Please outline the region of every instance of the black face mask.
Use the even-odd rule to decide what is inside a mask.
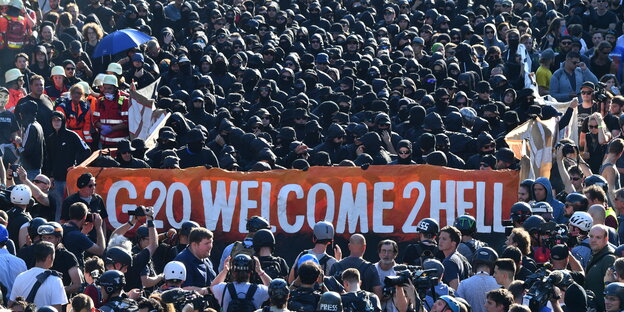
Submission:
[[[510,38],[508,41],[509,46],[512,47],[517,47],[519,44],[519,38]]]
[[[489,122],[490,126],[494,126],[494,125],[498,124],[499,118],[497,117],[484,117],[484,119],[485,119]]]
[[[200,152],[203,148],[204,144],[202,141],[197,141],[199,142],[192,142],[188,144],[188,148],[191,152],[196,153]]]
[[[226,69],[226,65],[224,61],[218,61],[213,64],[213,72],[214,72],[221,75],[225,73]]]
[[[404,121],[408,120],[409,116],[409,109],[405,108],[404,109],[400,109],[398,113],[398,118],[402,121]]]

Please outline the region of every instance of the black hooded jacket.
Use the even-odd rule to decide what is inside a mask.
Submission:
[[[364,146],[365,153],[369,154],[373,159],[373,165],[386,165],[390,163],[391,159],[389,154],[382,146],[382,141],[380,136],[375,132],[369,132],[361,137],[360,140]]]
[[[78,134],[66,128],[65,117],[61,112],[56,111],[52,113],[52,117],[58,117],[62,119],[62,124],[59,130],[54,132],[47,137],[46,151],[47,155],[43,172],[48,176],[58,181],[66,181],[67,169],[71,167],[79,164],[87,158],[90,154],[90,150],[84,141],[82,141]]]

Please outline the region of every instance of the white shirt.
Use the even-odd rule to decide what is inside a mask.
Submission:
[[[38,307],[67,304],[68,301],[61,278],[54,276],[49,276],[40,287],[35,297],[34,302]],[[36,281],[36,277],[45,271],[43,268],[33,267],[33,268],[18,275],[14,283],[9,300],[14,301],[19,296],[26,298],[29,294]]]

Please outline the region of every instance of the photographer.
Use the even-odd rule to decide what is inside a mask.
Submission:
[[[337,261],[342,259],[342,251],[338,245],[334,245],[334,254],[336,258],[333,257],[327,253],[327,248],[332,246],[334,238],[334,227],[332,223],[325,221],[319,221],[314,225],[313,232],[313,236],[314,248],[306,250],[299,254],[294,263],[299,263],[299,258],[306,254],[310,254],[316,257],[323,271],[323,273],[329,275],[332,267]],[[288,280],[292,283],[297,276],[297,267],[293,265],[290,272]]]
[[[347,292],[341,295],[344,312],[358,312],[363,311],[378,312],[382,312],[378,296],[374,294],[360,289],[361,282],[360,277],[360,272],[354,268],[348,268],[342,272],[342,281],[346,291]]]
[[[321,292],[315,289],[315,283],[322,279],[322,270],[319,264],[311,260],[305,261],[299,265],[298,272],[299,274],[297,279],[300,284],[293,289],[290,294],[290,298],[288,304],[288,309],[293,311],[304,312],[314,312],[321,297]]]
[[[270,277],[263,271],[257,259],[244,254],[240,254],[232,258],[228,257],[224,263],[223,269],[215,278],[211,285],[211,289],[215,297],[219,302],[222,307],[222,311],[233,312],[245,312],[254,311],[259,308],[262,303],[269,299],[268,288],[266,285],[269,285],[271,281]],[[251,274],[254,270],[262,279],[264,285],[258,285],[250,283]],[[232,276],[234,282],[225,283],[225,279],[232,265]]]
[[[516,272],[516,266],[515,262],[511,259],[507,258],[501,258],[495,261],[494,268],[494,273],[493,275],[497,283],[503,287],[503,288],[508,289],[510,284],[514,281],[514,277]]]
[[[84,253],[86,251],[94,255],[102,256],[105,250],[106,244],[103,230],[102,217],[96,213],[92,214],[88,213],[88,208],[83,202],[76,202],[69,207],[69,221],[63,225],[64,236],[63,241],[64,246],[75,255],[81,267],[84,266]],[[85,233],[88,233],[95,228],[97,239],[95,244]]]
[[[377,249],[380,261],[375,264],[383,290],[383,296],[381,299],[382,312],[390,312],[405,311],[407,308],[407,299],[404,293],[403,287],[399,285],[391,287],[388,289],[384,283],[385,276],[395,276],[396,274],[394,267],[396,266],[395,260],[398,254],[398,246],[396,242],[392,240],[383,240],[379,242]]]
[[[436,259],[426,259],[423,265],[423,270],[435,270],[435,273],[430,274],[430,277],[437,280],[437,285],[434,285],[433,289],[430,288],[426,290],[423,306],[426,310],[430,310],[433,306],[437,298],[444,296],[455,296],[455,291],[442,281],[444,274],[444,267],[440,261]],[[409,297],[409,301],[418,301],[413,298]]]
[[[593,219],[587,212],[581,211],[576,211],[572,216],[568,224],[568,232],[570,244],[572,246],[571,253],[580,263],[582,267],[586,267],[589,262],[591,255],[591,249],[589,243],[589,239],[588,235],[590,230],[593,225]]]
[[[417,243],[411,244],[406,248],[402,263],[409,265],[422,265],[426,259],[434,258],[439,252],[436,240],[440,228],[438,222],[431,218],[425,218],[420,221],[417,226]]]
[[[111,270],[106,272],[99,278],[98,283],[102,290],[102,302],[104,303],[99,310],[102,312],[115,312],[138,311],[138,305],[135,300],[139,298],[136,292],[132,293],[132,297],[128,296],[123,290],[126,285],[126,279],[124,273],[116,270]]]
[[[142,273],[151,263],[151,258],[158,246],[157,232],[154,226],[154,212],[151,207],[137,206],[134,211],[129,211],[129,221],[113,231],[111,235],[111,242],[115,239],[116,235],[122,236],[139,222],[139,218],[145,216],[147,227],[143,226],[137,229],[137,236],[138,240],[137,247],[132,250],[133,256],[132,263],[125,274],[127,278],[126,290],[136,288],[141,289],[145,287],[149,288],[154,286],[162,280],[162,275],[153,276],[143,275]],[[154,273],[152,265],[151,272]]]
[[[484,311],[483,307],[486,300],[485,295],[488,291],[499,288],[500,287],[496,280],[492,275],[494,272],[494,264],[498,258],[498,254],[491,248],[487,247],[483,247],[476,250],[472,259],[472,266],[474,270],[474,275],[460,282],[457,292],[457,296],[464,298],[473,308],[473,312],[482,312]]]
[[[568,246],[561,244],[552,247],[550,257],[550,263],[553,269],[558,270],[567,270],[569,269],[576,272],[584,273],[584,270],[579,261],[573,256],[570,253]]]

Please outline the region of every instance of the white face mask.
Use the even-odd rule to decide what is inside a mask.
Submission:
[[[114,94],[107,93],[104,95],[107,100],[113,100],[114,98]]]

